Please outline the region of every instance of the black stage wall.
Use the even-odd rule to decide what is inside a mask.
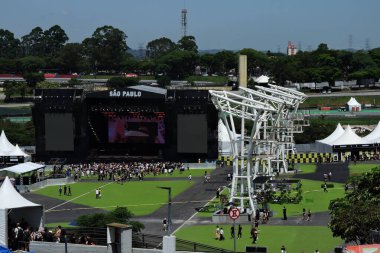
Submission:
[[[158,159],[188,161],[196,161],[200,159],[217,159],[217,112],[211,101],[207,90],[168,90],[143,86],[137,86],[129,88],[84,93],[79,89],[43,89],[35,91],[35,104],[33,108],[33,118],[36,128],[36,159],[45,161],[51,158],[66,158],[73,161],[92,160],[123,160]]]

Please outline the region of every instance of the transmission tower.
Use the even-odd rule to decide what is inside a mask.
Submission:
[[[370,46],[370,40],[368,37],[365,41],[365,50],[368,51],[371,49]]]
[[[188,12],[186,8],[185,8],[181,10],[181,26],[183,34],[183,37],[187,36],[187,14]]]

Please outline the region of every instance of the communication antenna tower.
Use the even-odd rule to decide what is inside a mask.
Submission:
[[[188,12],[186,8],[183,8],[181,11],[181,24],[183,35],[183,37],[187,36],[187,14]]]
[[[365,41],[365,50],[368,51],[371,49],[370,46],[370,40],[368,37]]]

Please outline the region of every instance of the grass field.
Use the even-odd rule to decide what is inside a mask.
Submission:
[[[294,166],[296,167],[294,168],[298,168],[298,174],[303,174],[314,173],[316,170],[316,165],[314,164],[299,164]]]
[[[339,197],[343,197],[344,193],[344,187],[342,184],[334,183],[334,188],[329,188],[326,194],[321,187],[322,181],[302,180],[302,184],[303,198],[299,204],[285,204],[287,211],[288,216],[302,216],[302,208],[305,208],[306,210],[310,209],[312,213],[327,211],[330,201]],[[282,209],[284,205],[276,204],[270,204],[270,207],[274,213],[274,217],[282,217]]]
[[[371,171],[372,169],[377,167],[380,166],[380,164],[359,164],[353,165],[355,164],[350,164],[349,167],[350,176],[357,175],[367,172]]]
[[[309,107],[318,107],[325,106],[338,107],[345,106],[345,105],[350,98],[349,96],[335,97],[331,97],[325,96],[327,97],[310,97],[302,104],[300,104],[300,108]],[[359,103],[364,104],[379,104],[380,102],[380,96],[355,96],[356,99]]]
[[[72,196],[59,196],[58,191],[58,186],[53,186],[44,188],[37,191],[34,193],[68,201],[71,200],[75,203],[107,210],[113,209],[117,206],[126,206],[136,215],[146,215],[153,212],[167,202],[168,195],[167,191],[156,188],[162,186],[168,186],[172,187],[172,196],[174,197],[188,188],[194,183],[191,181],[159,181],[155,182],[151,181],[145,182],[129,182],[122,185],[114,183],[94,182],[96,183],[79,183],[71,184]],[[102,196],[101,199],[95,199],[95,189],[101,187],[101,192]]]
[[[283,244],[286,248],[287,252],[294,253],[312,253],[317,249],[322,253],[332,252],[336,246],[339,246],[343,241],[339,238],[334,238],[329,228],[320,226],[260,226],[258,240],[256,244],[252,244],[252,239],[250,239],[250,226],[244,224],[242,235],[243,233],[242,239],[237,240],[237,251],[245,252],[245,246],[264,246],[268,248],[268,253],[278,253]],[[226,240],[222,241],[215,240],[215,225],[206,225],[204,226],[197,226],[185,227],[176,233],[177,238],[183,239],[226,249],[233,250],[233,240],[230,236],[230,225],[222,226],[224,229]]]

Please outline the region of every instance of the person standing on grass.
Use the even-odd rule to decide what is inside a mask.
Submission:
[[[220,239],[222,242],[225,238],[224,237],[224,231],[222,227],[220,229]]]
[[[230,229],[230,231],[231,239],[235,237],[235,230],[233,224]]]
[[[63,189],[65,189],[63,191],[65,196],[66,194],[67,196],[67,186],[65,184]]]
[[[189,174],[188,178],[191,182],[192,178],[192,176],[193,175]]]
[[[237,237],[238,239],[242,238],[242,228],[241,224],[239,224],[238,229],[238,233]]]
[[[324,192],[328,192],[327,187],[327,185],[325,181],[323,188],[324,190]]]
[[[69,196],[73,195],[71,193],[71,188],[69,184],[68,189],[68,196]]]
[[[307,217],[307,221],[310,221],[311,219],[311,211],[312,210],[308,209]]]
[[[302,220],[304,220],[305,222],[306,218],[306,210],[307,209],[303,208],[302,215]]]
[[[216,240],[220,240],[220,229],[218,225],[216,227],[215,234],[215,238]]]
[[[98,187],[95,191],[96,197],[97,200],[99,197],[99,190]]]
[[[282,245],[281,249],[281,253],[286,253],[286,249],[284,245]]]
[[[59,189],[59,196],[63,195],[62,194],[62,186],[60,184]]]
[[[285,206],[283,206],[283,220],[287,220],[287,211]]]

